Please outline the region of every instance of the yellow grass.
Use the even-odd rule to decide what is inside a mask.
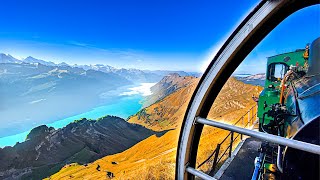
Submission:
[[[152,136],[138,143],[126,151],[116,154],[107,156],[85,166],[76,164],[67,165],[58,172],[50,177],[50,179],[107,179],[106,174],[107,171],[114,173],[116,179],[124,180],[129,179],[174,179],[176,150],[181,123],[183,119],[185,111],[198,80],[194,78],[193,83],[187,87],[182,88],[158,102],[150,106],[145,109],[149,117],[147,118],[143,116],[139,119],[137,115],[132,117],[128,122],[141,124],[154,130],[175,129],[168,132],[161,137]],[[259,87],[245,84],[234,79],[230,79],[224,87],[211,109],[208,117],[229,123],[233,123],[241,117],[255,103],[250,99],[253,94],[257,95],[262,90]],[[210,127],[204,127],[200,141],[197,162],[199,164],[210,155],[217,145],[228,133],[228,132]],[[204,171],[209,171],[211,167],[210,161],[200,169]],[[227,144],[221,146],[222,153],[227,145]],[[97,171],[96,168],[99,164],[101,171]],[[111,164],[115,162],[118,164]]]

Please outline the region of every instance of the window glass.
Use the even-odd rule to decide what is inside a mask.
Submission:
[[[275,66],[275,70],[274,77],[278,79],[282,79],[284,77],[285,71],[285,65],[283,64],[276,64]]]
[[[300,11],[287,18],[253,49],[231,76],[223,87],[212,106],[207,118],[212,120],[234,125],[235,126],[261,131],[259,124],[268,124],[274,119],[264,114],[270,110],[272,104],[280,103],[281,81],[290,67],[303,69],[306,61],[304,55],[309,50],[304,48],[310,43],[320,36],[320,31],[316,32],[313,28],[319,30],[319,14],[312,17],[309,15],[318,10],[320,6],[314,6]],[[236,148],[246,137],[239,134],[205,125],[204,126],[200,139],[197,157],[196,168],[213,176],[221,166],[231,155]],[[295,115],[296,107],[292,99],[288,99],[287,103],[289,111]],[[287,27],[301,27],[302,22],[304,25],[303,30],[299,31],[294,28]],[[247,178],[251,179],[251,173]],[[302,20],[307,18],[308,22]],[[245,164],[241,170],[246,168]],[[254,163],[253,161],[245,163]],[[233,177],[238,179],[238,176]]]

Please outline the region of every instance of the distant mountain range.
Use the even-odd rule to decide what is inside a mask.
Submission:
[[[139,125],[129,123],[120,118],[112,116],[107,116],[96,120],[91,120],[83,119],[74,122],[61,129],[55,129],[44,125],[34,128],[29,134],[25,142],[17,144],[13,147],[0,148],[0,179],[42,179],[56,172],[66,164],[75,163],[85,164],[107,155],[121,152],[129,148],[144,139],[152,135],[162,136],[165,132],[155,132]]]
[[[151,70],[128,69],[123,69],[125,68],[118,69],[108,65],[99,64],[91,65],[80,65],[74,64],[76,65],[70,65],[64,62],[58,64],[53,62],[39,59],[30,56],[26,58],[21,60],[17,59],[12,56],[8,54],[0,53],[0,64],[6,63],[23,64],[28,64],[37,65],[39,64],[47,66],[58,67],[62,67],[79,68],[85,70],[83,71],[91,70],[100,71],[106,73],[114,73],[119,75],[134,83],[157,82],[162,79],[162,77],[171,73],[176,73],[182,76],[193,76],[197,77],[201,76],[201,73],[193,72],[178,71],[158,70],[151,71]]]
[[[0,130],[0,137],[16,134],[28,130],[34,126],[31,124],[49,123],[56,119],[62,119],[98,106],[102,104],[111,103],[120,95],[115,93],[112,95],[109,91],[117,91],[117,89],[128,86],[136,86],[142,83],[152,82],[152,83],[160,81],[166,75],[179,72],[182,75],[196,74],[182,71],[147,71],[136,69],[119,69],[106,65],[99,64],[91,65],[69,65],[66,63],[56,63],[35,58],[30,56],[22,60],[17,59],[10,55],[0,54],[0,97],[1,101],[0,106],[0,111],[2,119]]]
[[[235,78],[245,83],[254,85],[258,85],[263,87],[265,83],[266,75],[265,73],[258,73],[260,74],[250,75],[248,74],[234,75]]]

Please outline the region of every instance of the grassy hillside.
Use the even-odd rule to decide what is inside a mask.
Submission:
[[[134,116],[129,119],[129,122],[139,124],[151,129],[156,130],[163,130],[167,129],[180,128],[181,123],[188,104],[194,90],[198,82],[199,78],[191,78],[190,81],[191,82],[187,87],[181,88],[154,104],[148,107],[141,110]],[[229,121],[235,119],[240,115],[244,114],[245,111],[255,103],[252,99],[252,95],[258,95],[262,89],[261,87],[252,85],[246,84],[231,77],[224,86],[220,92],[209,113],[208,118]]]
[[[40,179],[58,172],[64,165],[76,162],[80,164],[84,164],[91,162],[107,155],[118,153],[126,150],[141,141],[153,135],[162,136],[164,133],[152,131],[140,125],[132,124],[118,117],[110,116],[106,116],[95,120],[81,119],[69,124],[65,128],[56,129],[42,125],[31,130],[27,137],[27,141],[19,143],[12,147],[0,148],[0,179],[16,177],[18,179]]]
[[[145,100],[143,104],[143,107],[147,107],[164,98],[170,94],[180,89],[188,86],[194,82],[196,78],[192,76],[180,76],[179,74],[175,73],[162,77],[164,78],[156,84],[151,88],[152,93],[153,94],[145,98]]]
[[[151,129],[156,130],[174,129],[160,137],[152,136],[144,140],[127,150],[117,154],[104,157],[86,166],[75,164],[65,166],[60,172],[52,176],[51,179],[105,179],[108,172],[112,172],[116,179],[174,179],[175,163],[176,150],[181,123],[183,119],[186,108],[194,89],[199,79],[193,78],[189,86],[181,88],[166,97],[158,102],[142,110],[130,119],[129,122],[143,125]],[[250,99],[252,95],[256,95],[261,91],[261,87],[254,86],[245,84],[232,78],[231,78],[223,88],[212,108],[209,114],[209,118],[213,118],[230,123],[234,122],[256,103]],[[215,148],[217,143],[221,141],[226,136],[228,132],[210,127],[205,127],[201,137],[200,145],[198,155],[198,164],[204,160]],[[203,166],[202,170],[207,171],[209,166]],[[227,147],[222,145],[222,151]],[[100,171],[97,170],[98,164],[100,167]]]
[[[131,117],[128,121],[132,123],[139,124],[153,130],[165,130],[169,129],[178,128],[181,123],[183,117],[190,99],[195,88],[198,82],[198,78],[190,77],[190,83],[187,87],[181,88],[170,94],[163,99],[146,108],[145,108],[138,112],[135,116]]]

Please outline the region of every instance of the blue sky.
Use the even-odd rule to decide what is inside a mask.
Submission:
[[[230,0],[220,1],[205,0],[201,1],[181,1],[163,0],[159,1],[141,0],[116,0],[112,1],[94,0],[83,0],[73,1],[51,0],[44,1],[2,0],[1,4],[0,19],[0,52],[7,53],[19,58],[24,58],[30,55],[37,58],[58,62],[66,62],[72,64],[94,64],[99,63],[106,64],[120,68],[159,69],[195,71],[203,70],[207,61],[210,57],[258,1],[248,0],[243,3],[236,3]],[[319,36],[319,5],[302,11],[289,18],[263,41],[248,57],[246,61],[238,68],[239,72],[245,71],[252,73],[264,71],[264,67],[254,69],[250,69],[258,63],[263,64],[267,56],[304,47],[306,43],[311,41]]]

